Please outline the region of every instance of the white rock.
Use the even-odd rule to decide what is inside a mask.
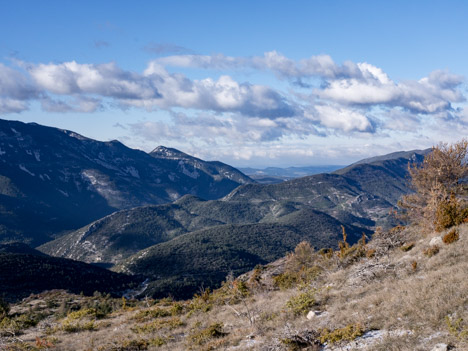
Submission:
[[[310,320],[319,315],[323,313],[320,311],[311,311],[313,310],[309,311],[306,317],[306,318]]]
[[[437,236],[431,239],[429,244],[432,246],[437,245],[441,245],[442,243],[442,238],[439,236]]]
[[[448,345],[443,343],[438,343],[440,344],[437,344],[433,347],[431,351],[445,351],[449,350]]]

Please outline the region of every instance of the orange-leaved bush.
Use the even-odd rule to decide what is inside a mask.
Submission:
[[[415,192],[409,195],[403,196],[399,204],[411,221],[421,223],[431,230],[441,231],[450,227],[464,222],[468,214],[466,198],[468,187],[467,181],[468,177],[468,140],[464,139],[454,144],[442,143],[434,147],[421,164],[415,164],[409,165],[409,172],[411,179],[411,186]]]

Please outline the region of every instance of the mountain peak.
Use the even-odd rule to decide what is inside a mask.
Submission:
[[[176,159],[189,157],[189,155],[181,151],[174,148],[170,148],[160,145],[150,152],[150,155],[157,158],[172,159]]]
[[[50,240],[51,233],[66,230],[77,229],[114,211],[138,206],[171,202],[186,194],[192,194],[205,199],[213,199],[223,197],[238,186],[252,180],[233,168],[204,161],[176,150],[160,146],[152,154],[129,148],[115,140],[103,142],[88,138],[72,131],[38,125],[0,119],[0,242],[23,241],[35,246]]]

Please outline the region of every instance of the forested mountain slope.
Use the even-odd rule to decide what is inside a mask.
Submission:
[[[21,241],[36,245],[49,241],[59,232],[78,228],[115,211],[143,205],[167,203],[175,200],[186,194],[192,194],[207,199],[222,197],[241,184],[253,181],[234,168],[219,162],[206,162],[181,153],[182,157],[166,157],[161,146],[150,154],[129,148],[117,141],[103,142],[90,139],[70,131],[47,127],[32,123],[26,124],[21,122],[0,120],[0,242]]]

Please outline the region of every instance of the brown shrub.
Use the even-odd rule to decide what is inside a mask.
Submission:
[[[442,239],[445,244],[450,244],[459,240],[459,232],[457,229],[453,229],[448,232],[448,233],[444,235]]]
[[[454,194],[452,194],[449,199],[442,200],[437,207],[436,212],[436,218],[434,223],[436,231],[442,231],[456,225],[463,223],[468,216],[468,208],[464,208],[462,202],[456,198]]]
[[[415,191],[415,193],[402,197],[399,204],[409,218],[414,222],[418,222],[430,230],[435,227],[438,230],[442,230],[455,224],[463,222],[464,218],[458,206],[458,201],[465,191],[466,185],[461,181],[468,176],[468,165],[467,161],[468,149],[468,140],[464,139],[457,143],[451,145],[442,143],[432,149],[432,152],[426,155],[422,164],[414,164],[409,166],[409,173],[411,177],[411,185]],[[458,223],[460,215],[462,220]]]
[[[431,257],[439,253],[440,250],[438,246],[437,245],[433,245],[435,246],[432,246],[423,251],[424,255],[425,255],[430,258]]]
[[[414,248],[415,244],[416,243],[413,242],[406,244],[400,247],[402,248],[400,248],[403,252],[407,252]]]

